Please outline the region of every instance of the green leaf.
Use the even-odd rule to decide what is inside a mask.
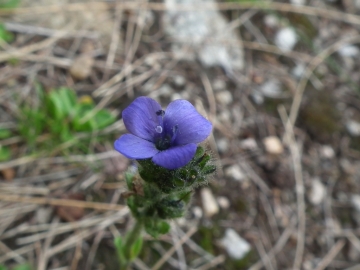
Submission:
[[[126,264],[127,260],[126,259],[125,253],[125,249],[123,241],[121,237],[121,236],[114,238],[114,244],[116,248],[117,254],[117,256],[121,264]]]
[[[133,183],[132,181],[134,177],[134,174],[130,172],[126,172],[125,174],[125,178],[128,189],[131,191],[133,190]]]
[[[130,253],[130,261],[134,260],[139,254],[142,248],[143,242],[143,238],[140,236],[134,243],[131,248]]]
[[[43,131],[45,127],[46,121],[45,123],[46,117],[43,111],[41,111],[34,109],[28,108],[24,108],[21,112],[21,117],[19,121],[19,125],[18,128],[20,135],[24,137],[27,141],[30,144],[34,144],[35,141],[38,137]]]
[[[159,233],[161,234],[165,234],[169,232],[171,227],[167,222],[163,221],[162,221],[158,223],[157,228]]]
[[[61,87],[61,88],[54,90],[51,91],[47,96],[47,107],[49,112],[55,119],[60,120],[65,118],[69,116],[75,108],[76,102],[76,96],[75,92],[71,89],[65,87]]]
[[[95,119],[96,129],[101,129],[106,127],[110,125],[115,122],[116,118],[110,112],[106,110],[99,110],[95,115]]]
[[[8,268],[3,265],[0,265],[0,270],[7,270]]]
[[[10,32],[6,30],[4,25],[2,24],[0,24],[0,40],[2,40],[6,42],[10,42],[14,39],[14,35]]]
[[[31,266],[27,264],[22,264],[24,265],[19,265],[13,268],[13,270],[32,270],[32,267]]]
[[[12,135],[10,130],[6,129],[0,129],[0,139],[5,139],[11,137],[11,135]]]
[[[1,146],[0,144],[0,161],[5,161],[9,160],[11,156],[11,152],[9,148],[7,147]]]
[[[73,116],[72,125],[74,130],[80,132],[89,132],[94,130],[96,126],[96,124],[93,117],[92,117],[85,122],[82,122],[83,118],[87,117],[93,110],[95,108],[93,104],[87,104],[81,103],[76,105],[75,112]]]
[[[15,8],[19,6],[20,0],[0,0],[0,8],[5,9]]]
[[[163,221],[153,218],[147,218],[144,224],[145,230],[148,234],[155,238],[157,238],[159,235],[168,233],[171,227],[170,226],[167,222]]]
[[[101,110],[95,113],[94,111],[95,107],[93,104],[85,103],[80,103],[76,105],[76,109],[73,118],[72,124],[74,129],[79,132],[88,132],[101,129],[106,127],[113,123],[116,119],[109,111],[105,110]],[[86,120],[84,123],[84,119]]]

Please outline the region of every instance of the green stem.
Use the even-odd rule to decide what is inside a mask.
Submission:
[[[131,261],[130,262],[131,255],[131,251],[132,247],[135,242],[139,237],[141,233],[143,226],[143,222],[140,220],[136,220],[135,226],[133,228],[131,232],[127,235],[126,240],[124,244],[124,248],[125,248],[124,254],[126,258],[126,262],[121,264],[120,270],[125,270],[129,269]]]

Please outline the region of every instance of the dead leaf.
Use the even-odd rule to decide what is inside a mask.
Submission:
[[[56,214],[62,219],[66,221],[71,222],[79,220],[84,216],[85,212],[84,208],[69,206],[58,206],[54,209],[56,209]],[[71,194],[64,196],[62,196],[62,200],[63,199],[75,200],[84,201],[84,195],[80,193],[73,193],[75,194]]]

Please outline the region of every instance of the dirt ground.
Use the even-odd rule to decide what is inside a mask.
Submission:
[[[213,132],[205,144],[213,156],[218,168],[208,185],[197,190],[186,218],[171,221],[172,231],[156,240],[144,234],[145,243],[139,258],[134,261],[132,269],[264,269],[268,270],[285,269],[360,269],[360,62],[360,0],[255,1],[221,1],[214,5],[207,1],[191,6],[181,5],[173,7],[174,2],[187,3],[192,1],[77,1],[65,0],[24,1],[12,9],[0,8],[0,263],[0,269],[19,269],[26,264],[37,270],[94,269],[119,269],[113,239],[128,231],[134,223],[125,202],[124,174],[131,162],[113,150],[113,141],[126,132],[120,114],[137,96],[149,96],[160,102],[164,108],[174,99],[187,99],[213,123]],[[71,115],[60,123],[50,115],[36,113],[43,111],[52,89],[66,87],[75,91],[78,104],[90,104],[114,117],[114,121],[99,130],[73,130]],[[250,248],[238,257],[231,252],[231,248],[239,251],[236,241],[230,242],[225,237],[230,231]],[[210,43],[210,60],[205,53]],[[210,12],[213,19],[206,19],[205,12]],[[213,21],[203,35],[202,29]],[[193,32],[187,30],[200,24]]]

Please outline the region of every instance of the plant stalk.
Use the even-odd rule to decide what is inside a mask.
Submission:
[[[140,220],[136,220],[135,226],[132,228],[131,232],[127,235],[126,240],[124,245],[125,249],[124,254],[127,260],[123,263],[122,261],[121,264],[120,270],[126,270],[130,269],[131,259],[130,261],[131,255],[131,251],[132,247],[135,242],[139,237],[141,233],[143,226],[143,222]]]

